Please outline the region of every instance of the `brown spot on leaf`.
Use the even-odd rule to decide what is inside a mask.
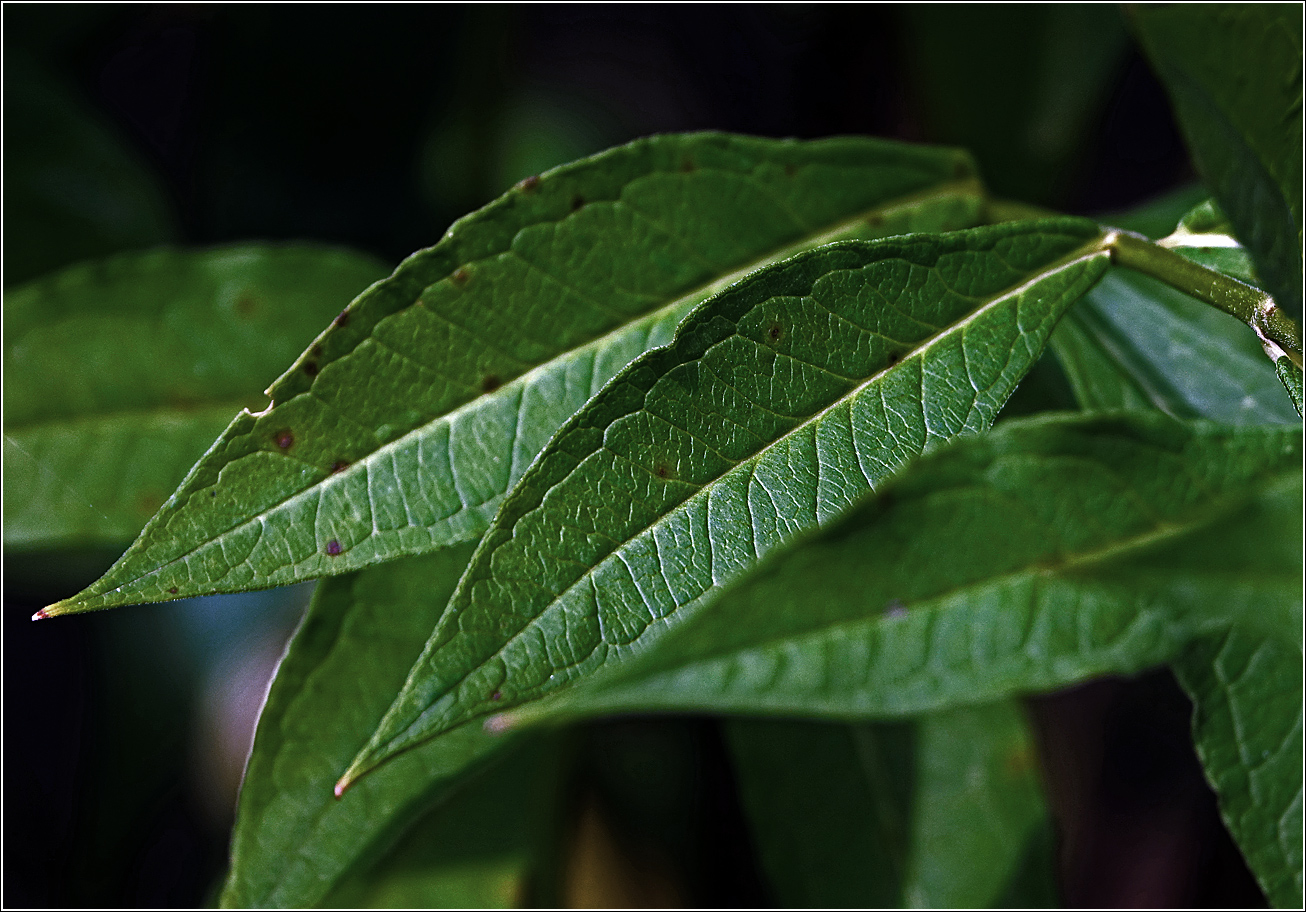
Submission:
[[[337,540],[333,539],[326,543],[326,553],[331,556],[336,556],[340,554],[342,550],[341,546]]]
[[[496,374],[488,374],[483,377],[481,384],[481,388],[482,392],[487,394],[496,391],[501,385],[501,380]]]
[[[890,352],[887,358],[887,364],[891,366],[897,364],[901,358],[901,354],[895,351],[894,352]]]
[[[320,370],[316,361],[306,361],[303,366],[303,370],[308,376],[313,377],[317,375]]]
[[[463,266],[455,270],[450,277],[451,281],[457,286],[463,286],[468,282],[471,277],[471,272],[467,267]],[[419,304],[423,303],[419,300]]]
[[[138,495],[136,504],[137,508],[140,512],[148,515],[156,512],[162,505],[165,499],[161,494],[156,491],[143,491]]]
[[[502,699],[502,693],[498,690],[496,690],[491,694],[490,699],[493,701],[498,701]]]
[[[783,337],[783,329],[781,325],[777,323],[771,325],[767,332],[768,339],[773,342],[777,342]]]
[[[295,444],[295,439],[291,430],[284,429],[277,432],[274,436],[274,440],[278,448],[284,451],[289,449]]]
[[[882,214],[876,213],[871,213],[865,220],[867,225],[871,227],[878,227],[884,224],[885,218]]]
[[[332,464],[331,469],[332,474],[336,474],[346,469],[351,463],[343,459],[338,459]]]
[[[240,294],[235,304],[235,310],[238,316],[248,319],[253,317],[258,309],[258,301],[254,296],[247,292]]]
[[[577,194],[572,197],[571,202],[571,211],[575,212],[582,208],[586,205],[586,201],[583,196]]]
[[[671,471],[669,466],[664,462],[660,462],[655,465],[654,472],[659,479],[668,479],[671,475]]]
[[[541,179],[535,174],[524,179],[517,185],[520,190],[526,193],[532,193],[537,189]]]
[[[178,594],[178,587],[169,587],[168,592],[170,594]]]
[[[348,323],[350,315],[348,308],[341,311],[333,321],[333,326],[338,327],[343,327]]]

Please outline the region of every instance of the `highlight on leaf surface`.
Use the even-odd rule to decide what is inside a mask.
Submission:
[[[562,422],[633,358],[669,339],[676,325],[697,302],[760,265],[834,239],[969,226],[979,217],[980,191],[965,153],[859,138],[796,142],[703,133],[648,138],[548,172],[456,223],[438,244],[407,259],[392,276],[356,299],[271,388],[271,408],[235,419],[119,563],[89,589],[49,610],[65,613],[186,595],[266,587],[328,575],[477,538],[507,491]]]
[[[1108,260],[1100,228],[1085,219],[1052,219],[957,232],[830,245],[761,271],[707,301],[686,320],[670,345],[640,358],[568,421],[504,502],[397,701],[342,782],[454,725],[531,700],[643,651],[776,545],[827,522],[918,454],[960,435],[984,430],[1039,354],[1060,313],[1101,277]]]

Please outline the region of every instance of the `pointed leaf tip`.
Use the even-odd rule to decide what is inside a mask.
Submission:
[[[35,613],[32,617],[33,622],[38,620],[47,619],[53,615],[48,614],[46,609],[42,608]]]
[[[351,785],[353,781],[347,773],[336,782],[333,792],[336,800],[340,800],[347,789]]]

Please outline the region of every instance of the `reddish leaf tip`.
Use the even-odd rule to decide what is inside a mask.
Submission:
[[[348,774],[340,778],[334,787],[333,793],[336,800],[341,799],[343,795],[352,782]]]
[[[39,610],[32,616],[32,620],[34,621],[46,619],[52,616],[45,608]]]

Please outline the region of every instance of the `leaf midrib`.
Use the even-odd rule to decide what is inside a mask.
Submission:
[[[452,423],[463,414],[474,411],[490,398],[505,398],[511,393],[521,390],[562,360],[577,360],[591,352],[600,350],[616,338],[628,334],[642,323],[652,324],[666,319],[681,308],[686,310],[761,267],[830,241],[863,225],[874,215],[890,216],[897,211],[907,211],[926,202],[965,198],[983,191],[977,180],[966,178],[902,196],[863,211],[840,222],[834,227],[786,246],[722,277],[700,285],[659,308],[633,318],[586,343],[543,362],[507,382],[491,393],[484,393],[419,426],[373,451],[341,472],[322,479],[270,505],[256,515],[216,533],[174,558],[95,596],[102,600],[128,587],[134,586],[186,560],[221,537],[242,531],[264,521],[273,512],[338,478],[342,480],[366,469],[370,462],[410,442],[441,422]],[[479,504],[463,504],[460,512],[489,503],[485,501]],[[447,542],[452,545],[471,540],[475,535]],[[477,262],[499,256],[508,251],[497,252]],[[276,389],[280,379],[269,388],[269,395]],[[297,395],[312,394],[311,386]]]
[[[499,647],[496,654],[503,652],[528,631],[549,608],[563,600],[580,586],[590,582],[599,565],[612,555],[619,555],[622,548],[652,528],[685,511],[700,497],[710,498],[714,485],[729,473],[753,464],[770,450],[804,430],[834,409],[912,359],[924,356],[933,346],[1039,282],[1098,256],[1110,256],[1103,242],[1108,236],[1105,232],[1045,267],[1036,274],[992,297],[961,320],[951,324],[919,343],[898,361],[876,372],[830,404],[802,421],[745,459],[738,462],[675,506],[629,536],[615,548],[601,556],[572,583],[556,596]],[[661,616],[659,620],[666,622],[681,611],[709,596],[712,587]],[[473,674],[486,666],[486,660],[469,669],[442,692],[451,694]],[[581,467],[583,460],[552,485],[555,489]],[[586,657],[575,664],[582,664],[599,649],[609,645],[600,641]],[[465,576],[450,602],[457,599],[467,580]],[[452,616],[446,615],[441,621],[453,623]],[[530,512],[538,511],[543,506],[542,502]],[[709,348],[699,358],[705,357]]]

